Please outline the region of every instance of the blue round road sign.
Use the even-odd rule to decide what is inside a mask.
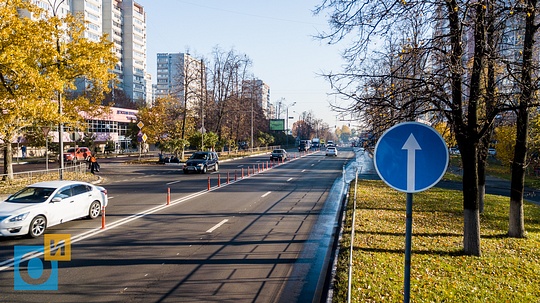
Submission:
[[[438,132],[430,126],[416,122],[405,122],[394,126],[386,131],[378,141],[375,149],[374,160],[375,168],[381,179],[391,187],[399,191],[410,193],[420,192],[430,188],[440,181],[447,169],[449,157],[448,149],[444,140]]]

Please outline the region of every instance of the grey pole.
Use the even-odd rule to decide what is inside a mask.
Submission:
[[[412,221],[413,193],[407,193],[406,212],[406,230],[405,253],[405,259],[404,282],[404,303],[410,303],[410,277],[411,257]]]

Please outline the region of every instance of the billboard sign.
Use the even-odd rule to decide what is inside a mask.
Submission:
[[[270,119],[270,127],[269,127],[271,131],[285,131],[285,119]]]

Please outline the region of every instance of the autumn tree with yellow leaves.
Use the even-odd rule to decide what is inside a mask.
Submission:
[[[138,120],[144,123],[143,133],[148,137],[147,142],[150,144],[155,144],[163,151],[168,151],[173,152],[176,156],[185,157],[182,153],[185,147],[189,143],[188,139],[182,139],[182,132],[188,138],[194,134],[195,130],[194,118],[175,97],[169,96],[157,98],[153,106],[149,108],[144,107],[140,109],[137,115]],[[186,112],[187,116],[183,119]]]
[[[80,17],[69,15],[62,17],[43,10],[28,1],[20,0],[0,2],[0,137],[4,154],[4,172],[10,180],[13,176],[11,143],[26,127],[38,125],[63,124],[76,126],[83,121],[79,113],[84,110],[96,114],[104,92],[108,91],[115,76],[112,71],[117,60],[112,51],[112,44],[104,37],[97,43],[84,38],[85,25]],[[76,80],[85,79],[87,86],[84,94],[68,99],[62,100],[63,93],[74,91]],[[32,18],[27,16],[41,16]]]

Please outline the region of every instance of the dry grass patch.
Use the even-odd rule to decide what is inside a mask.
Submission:
[[[10,180],[0,181],[0,195],[7,195],[12,194],[30,184],[45,181],[49,181],[58,180],[59,176],[57,171],[51,171],[50,173],[37,175],[30,178],[21,178]],[[99,177],[93,174],[86,172],[64,172],[63,177],[64,180],[75,180],[80,181],[91,182],[95,181],[99,179]]]

